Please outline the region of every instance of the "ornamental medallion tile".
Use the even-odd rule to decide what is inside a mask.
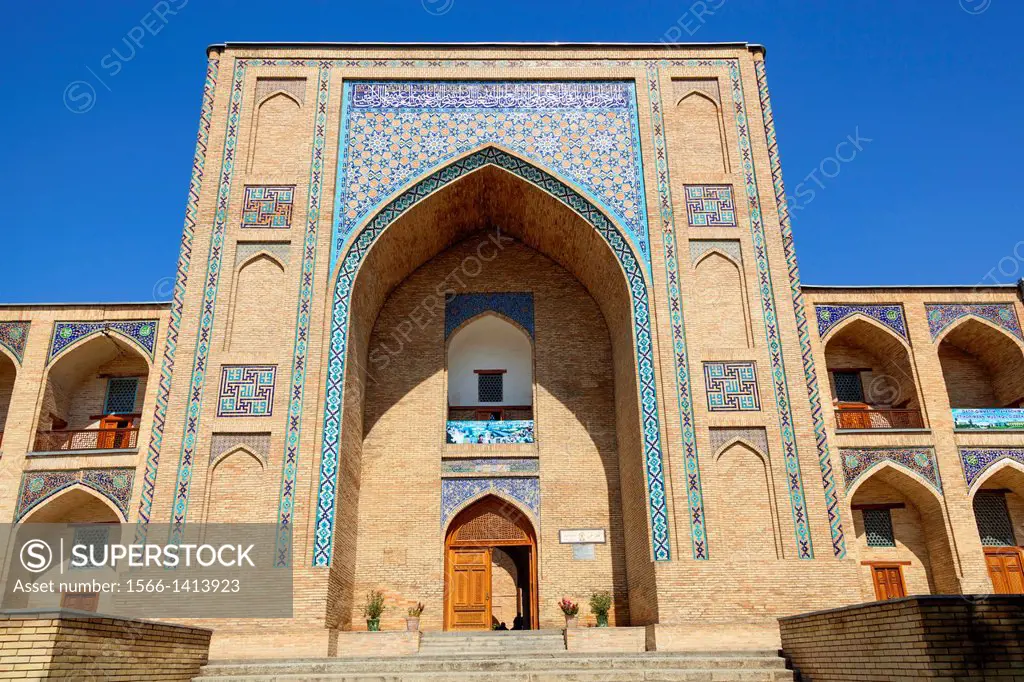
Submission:
[[[641,163],[635,87],[632,82],[528,81],[506,82],[348,82],[345,87],[331,268],[354,229],[409,183],[457,157],[490,144],[503,147],[573,183],[624,228],[643,262],[649,267],[650,257]]]
[[[16,358],[19,363],[23,360],[30,324],[28,321],[2,321],[0,324],[0,344],[8,349]]]
[[[824,338],[828,332],[847,319],[856,315],[863,315],[878,322],[891,330],[905,340],[909,340],[902,305],[816,305],[815,308],[819,333],[819,337]]]
[[[944,330],[964,317],[973,316],[983,319],[1007,331],[1019,339],[1024,340],[1020,324],[1013,304],[1008,303],[1000,304],[925,304],[930,332],[933,340]]]
[[[157,334],[158,320],[148,320],[102,321],[72,321],[55,323],[48,360],[50,362],[69,347],[82,339],[99,333],[116,332],[118,336],[128,339],[145,351],[148,357],[153,358]]]
[[[869,471],[882,462],[890,462],[898,467],[914,473],[930,483],[939,493],[943,492],[934,450],[928,446],[921,448],[876,448],[840,449],[845,485],[848,492],[855,483]]]
[[[961,463],[968,489],[971,489],[985,472],[1004,461],[1011,461],[1024,466],[1024,449],[1018,448],[961,448],[959,452]]]

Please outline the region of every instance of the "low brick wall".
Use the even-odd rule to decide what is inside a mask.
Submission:
[[[414,654],[419,651],[421,633],[404,631],[370,632],[338,632],[336,653],[336,657],[372,657],[401,656]]]
[[[646,627],[593,627],[565,629],[565,636],[566,647],[568,651],[577,652],[632,653],[638,653],[646,651]]]
[[[58,678],[113,681],[152,680],[187,682],[197,675],[201,666],[207,662],[211,631],[150,621],[105,617],[83,612],[20,610],[16,611],[0,611],[0,679],[36,680]]]
[[[822,682],[835,680],[880,681],[929,678],[962,679],[1024,678],[1024,596],[975,595],[971,596],[923,596],[859,605],[783,618],[779,620],[784,653],[801,679]]]

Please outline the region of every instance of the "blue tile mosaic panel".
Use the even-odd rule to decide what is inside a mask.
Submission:
[[[9,350],[15,357],[19,363],[23,360],[30,324],[28,321],[2,321],[0,324],[0,344]]]
[[[1024,340],[1019,321],[1013,304],[1008,302],[1003,304],[926,304],[925,307],[930,331],[933,341],[947,328],[964,317],[973,316],[987,321],[1009,332],[1019,339]]]
[[[123,517],[127,518],[135,472],[134,468],[117,468],[113,469],[87,469],[63,471],[47,471],[25,472],[22,476],[14,520],[19,521],[27,514],[58,492],[77,484],[99,493],[112,502],[121,513]]]
[[[343,106],[342,153],[339,158],[332,266],[355,229],[403,186],[429,170],[489,144],[497,144],[574,183],[586,196],[620,223],[646,266],[650,260],[634,82],[630,81],[364,82],[346,82]]]
[[[255,417],[272,416],[273,408],[277,366],[272,365],[248,365],[244,366],[226,366],[222,368],[217,415],[221,417],[233,417],[238,416]]]
[[[492,492],[521,504],[538,522],[540,518],[540,492],[539,479],[530,477],[515,477],[511,478],[442,478],[441,499],[441,528],[445,527],[450,519],[470,502]]]
[[[451,420],[446,423],[446,442],[450,444],[527,444],[535,442],[534,425],[534,420]]]
[[[941,494],[942,488],[936,458],[932,448],[863,448],[859,449],[847,448],[840,449],[846,490],[849,491],[857,481],[874,468],[884,462],[892,463],[898,467],[914,473],[929,483]]]
[[[246,229],[287,229],[291,227],[291,223],[294,192],[294,186],[260,186],[245,186],[244,191],[241,228]]]
[[[860,315],[873,319],[894,332],[905,340],[909,340],[902,304],[893,305],[815,305],[819,337],[824,338],[831,330],[850,317]]]
[[[761,409],[760,405],[756,367],[753,361],[710,361],[703,363],[708,405],[709,411],[757,411]]]
[[[959,453],[962,467],[968,488],[972,489],[985,473],[1003,461],[1011,461],[1024,466],[1024,449],[1018,448],[960,448]]]
[[[60,321],[55,323],[48,360],[50,362],[72,345],[85,338],[96,334],[108,332],[114,333],[128,340],[143,350],[148,357],[153,357],[157,335],[158,320],[99,321]]]
[[[483,476],[517,474],[539,474],[539,459],[535,457],[525,458],[499,457],[495,458],[453,459],[446,459],[442,461],[442,476],[451,475],[464,475],[469,474]]]
[[[533,294],[529,292],[494,292],[492,293],[476,293],[456,294],[447,298],[445,304],[445,338],[447,339],[460,325],[482,313],[491,312],[497,313],[515,322],[524,328],[534,338],[534,305]]]
[[[738,227],[735,204],[733,196],[732,185],[685,185],[685,203],[689,227]]]

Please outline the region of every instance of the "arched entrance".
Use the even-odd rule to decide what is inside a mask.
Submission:
[[[466,508],[453,519],[445,538],[445,599],[444,626],[446,630],[490,630],[500,622],[494,622],[493,605],[496,579],[510,578],[514,587],[512,604],[504,605],[515,616],[513,622],[503,621],[509,629],[538,629],[536,535],[530,520],[517,507],[490,494]]]

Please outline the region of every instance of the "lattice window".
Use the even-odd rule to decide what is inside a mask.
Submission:
[[[501,514],[492,511],[488,511],[468,521],[459,529],[457,541],[523,541],[528,539],[523,530],[511,519]]]
[[[841,402],[864,402],[864,394],[863,385],[860,372],[854,371],[835,371],[834,376],[837,399]]]
[[[890,509],[866,509],[862,511],[868,547],[895,547],[895,542]]]
[[[1004,494],[999,492],[981,491],[976,494],[973,504],[975,516],[983,546],[1017,546]]]
[[[104,556],[104,547],[108,544],[110,527],[106,524],[91,524],[75,527],[72,544],[84,546],[86,555],[89,559],[89,563],[84,566],[75,566],[74,569],[84,569],[101,567]],[[93,557],[99,560],[96,564],[91,561]]]
[[[109,414],[131,414],[135,412],[138,383],[138,378],[110,378],[108,382],[104,413]]]
[[[482,373],[478,375],[478,401],[484,403],[503,402],[503,375],[496,373]]]

